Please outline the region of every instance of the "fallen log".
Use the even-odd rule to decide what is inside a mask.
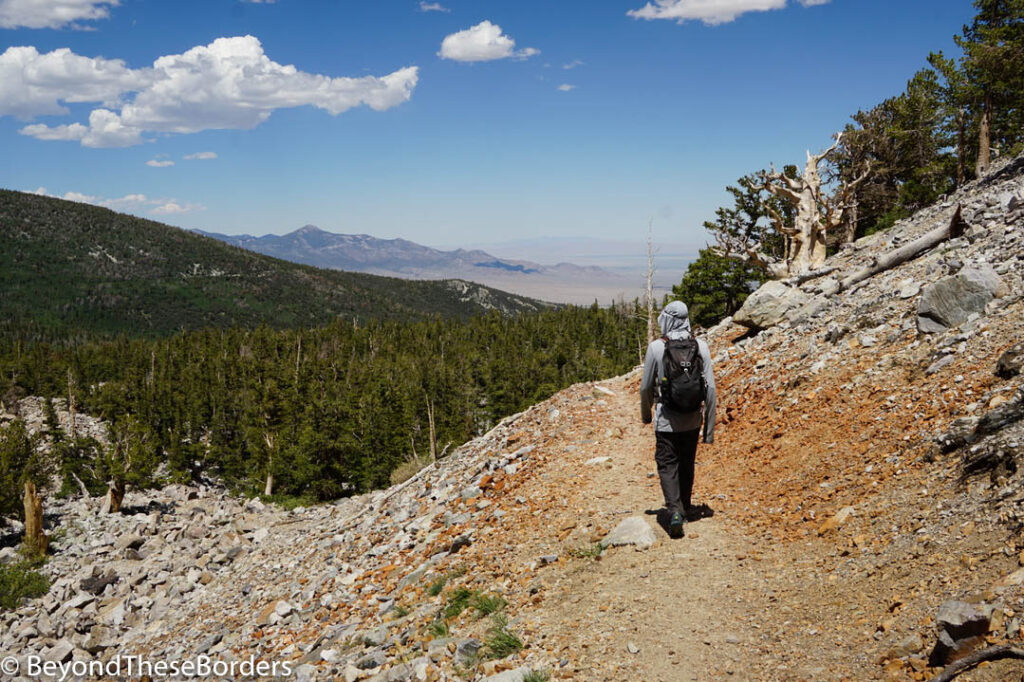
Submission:
[[[809,281],[830,275],[839,269],[835,266],[831,266],[812,271],[782,280],[783,283],[789,286],[798,286]]]
[[[876,259],[871,263],[841,281],[838,291],[846,290],[858,283],[901,264],[914,259],[946,240],[961,236],[969,226],[962,216],[962,206],[958,205],[948,225],[944,225],[931,231],[909,243]]]
[[[1024,659],[1024,650],[1010,645],[997,645],[975,652],[959,660],[947,667],[939,674],[932,678],[931,682],[949,682],[962,673],[982,662],[1008,658]]]

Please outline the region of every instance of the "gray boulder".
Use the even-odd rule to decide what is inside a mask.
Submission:
[[[946,665],[953,657],[958,657],[971,648],[988,632],[993,606],[984,604],[971,604],[959,601],[947,601],[940,606],[936,619],[938,627],[938,639],[929,659],[929,664],[936,667]]]
[[[643,517],[631,517],[624,520],[610,533],[601,542],[602,546],[609,547],[632,545],[642,550],[649,549],[656,541],[655,533]]]
[[[965,268],[955,275],[944,278],[924,289],[918,307],[917,327],[921,333],[939,333],[963,323],[973,314],[983,314],[986,306],[993,298],[1004,296],[1007,288],[997,273],[988,264],[977,267]]]
[[[766,329],[774,326],[794,315],[800,317],[805,316],[800,311],[813,302],[813,297],[796,288],[790,287],[780,281],[768,281],[748,297],[733,319],[735,323],[753,329]]]
[[[1024,343],[1018,343],[1003,353],[997,362],[996,375],[1005,379],[1010,379],[1021,374],[1024,363]]]

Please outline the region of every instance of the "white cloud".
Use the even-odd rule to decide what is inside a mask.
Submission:
[[[203,206],[199,204],[186,204],[182,205],[175,201],[168,201],[152,209],[150,213],[154,215],[167,215],[188,213],[199,210],[203,210]]]
[[[32,192],[38,195],[48,196],[81,203],[85,203],[107,208],[117,211],[136,214],[165,215],[180,214],[205,210],[205,205],[192,203],[182,203],[175,199],[159,198],[151,198],[139,193],[129,194],[115,198],[105,198],[72,191],[67,192],[62,195],[52,194],[44,187],[39,187]]]
[[[175,161],[164,159],[152,159],[147,161],[145,165],[156,168],[170,167],[175,165]]]
[[[423,0],[420,0],[419,5],[419,10],[422,12],[436,12],[451,13],[450,9],[436,2],[427,2]]]
[[[676,20],[679,24],[689,20],[699,20],[708,25],[715,25],[731,22],[741,15],[750,12],[777,10],[786,7],[788,0],[655,0],[641,8],[627,12],[630,17],[645,19],[663,19]],[[831,0],[799,0],[800,4],[806,7],[826,4]]]
[[[0,0],[0,28],[48,28],[55,29],[67,26],[76,27],[74,22],[104,19],[109,16],[109,8],[119,4],[119,0]]]
[[[560,84],[557,89],[563,92],[569,92],[576,89],[577,85],[565,84]]]
[[[0,115],[11,115],[23,118],[39,115],[66,114],[68,110],[61,102],[97,102],[109,106],[117,106],[124,92],[146,87],[152,78],[149,70],[132,70],[126,67],[124,61],[82,57],[64,47],[42,55],[33,47],[10,47],[0,55]]]
[[[184,156],[184,160],[211,160],[218,158],[217,152],[207,151],[205,152],[200,152]]]
[[[486,20],[470,28],[444,37],[438,56],[445,59],[467,62],[486,61],[508,58],[525,58],[538,54],[539,50],[533,47],[515,50],[515,41],[510,37],[503,34],[500,26]]]
[[[409,100],[418,80],[418,67],[407,67],[381,77],[337,78],[303,72],[293,66],[276,63],[266,56],[259,40],[252,36],[221,38],[181,54],[159,57],[151,68],[135,70],[125,68],[123,62],[81,57],[65,50],[41,55],[32,48],[9,48],[0,59],[0,113],[24,116],[67,112],[60,102],[96,101],[110,107],[92,110],[88,126],[77,122],[53,127],[42,124],[28,125],[19,132],[45,140],[76,140],[86,147],[113,147],[140,144],[144,133],[192,133],[212,129],[252,129],[267,120],[275,109],[314,105],[334,116],[362,104],[380,112]],[[48,71],[36,67],[41,62],[52,66]],[[115,107],[118,96],[126,101]]]
[[[575,59],[570,62],[563,65],[562,68],[566,70],[571,70],[586,63],[581,60]]]

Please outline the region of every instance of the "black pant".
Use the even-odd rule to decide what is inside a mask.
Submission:
[[[669,513],[678,512],[684,514],[690,508],[694,476],[695,459],[699,436],[699,429],[683,432],[656,432],[656,444],[655,457],[665,501],[665,506]]]

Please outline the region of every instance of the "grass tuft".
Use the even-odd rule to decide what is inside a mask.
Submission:
[[[507,606],[507,601],[498,595],[486,595],[477,593],[473,595],[470,602],[470,606],[479,612],[480,617],[497,613],[503,610]]]
[[[524,643],[514,634],[507,629],[508,621],[504,614],[497,614],[493,616],[494,626],[488,631],[488,635],[485,641],[485,654],[488,659],[503,659],[516,653],[524,648]]]
[[[475,593],[467,588],[463,587],[459,587],[451,592],[442,613],[445,620],[457,617],[469,606],[471,601],[474,597]]]
[[[522,682],[548,682],[550,678],[550,672],[546,670],[532,670],[524,675]]]
[[[600,542],[586,546],[582,546],[569,550],[568,554],[575,558],[587,558],[594,559],[600,557],[605,549]]]
[[[427,628],[428,633],[435,638],[446,638],[450,636],[450,627],[448,623],[443,620],[438,619],[430,623]]]

